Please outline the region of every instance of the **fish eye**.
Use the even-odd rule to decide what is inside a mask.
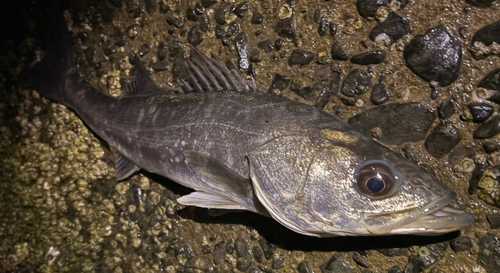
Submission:
[[[384,197],[390,192],[394,185],[397,178],[395,176],[392,167],[388,164],[383,161],[377,160],[371,160],[366,162],[357,169],[356,174],[356,183],[359,190],[364,194],[370,197]]]

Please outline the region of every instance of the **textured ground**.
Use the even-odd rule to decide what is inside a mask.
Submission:
[[[171,273],[232,272],[323,272],[500,272],[499,185],[500,147],[498,101],[500,78],[492,76],[488,86],[482,78],[500,67],[498,42],[488,44],[488,37],[500,40],[500,26],[478,44],[473,43],[474,34],[484,27],[500,20],[500,2],[484,0],[406,1],[387,3],[370,16],[358,10],[375,1],[360,1],[361,7],[353,0],[329,1],[289,1],[267,0],[232,1],[212,0],[188,1],[124,0],[91,1],[81,0],[70,3],[65,15],[75,39],[74,50],[83,74],[93,85],[114,96],[119,95],[121,84],[127,79],[131,66],[127,61],[131,53],[138,54],[151,71],[153,79],[165,88],[176,88],[182,62],[192,43],[206,53],[214,52],[224,60],[230,60],[254,78],[260,89],[313,105],[317,105],[346,121],[358,114],[350,123],[430,170],[457,191],[459,197],[455,206],[474,214],[477,223],[468,230],[436,237],[397,236],[393,237],[316,239],[295,234],[270,219],[249,213],[211,217],[206,210],[180,207],[174,200],[190,191],[163,178],[147,173],[140,173],[121,183],[116,182],[110,150],[69,109],[42,98],[23,83],[22,75],[45,47],[44,40],[58,9],[57,5],[32,4],[18,5],[21,15],[10,23],[9,39],[0,48],[0,240],[0,272],[167,272]],[[424,40],[430,51],[410,41],[434,28],[446,40]],[[394,34],[394,41],[372,37],[371,32],[379,23],[389,19],[397,21],[378,27]],[[353,56],[382,49],[386,57],[380,62],[380,52],[366,56]],[[419,127],[418,133],[403,124],[410,123]],[[418,59],[426,54],[432,57],[422,64]],[[388,14],[391,10],[405,20]]]

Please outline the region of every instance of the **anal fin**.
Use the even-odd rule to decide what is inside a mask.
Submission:
[[[226,197],[216,194],[201,192],[194,192],[187,195],[181,197],[176,200],[181,204],[188,206],[193,206],[205,208],[219,209],[236,210],[246,210],[246,208],[236,203],[230,199]]]
[[[114,149],[112,149],[115,155],[115,174],[118,180],[122,180],[127,178],[134,173],[140,169],[140,168],[117,151]]]

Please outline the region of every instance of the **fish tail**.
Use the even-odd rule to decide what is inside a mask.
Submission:
[[[64,18],[61,14],[56,20],[56,23],[52,31],[52,36],[48,42],[48,50],[45,54],[42,60],[38,63],[27,73],[26,78],[33,88],[42,96],[51,100],[68,106],[69,102],[66,95],[65,80],[70,72],[72,67],[76,67],[71,51],[71,38]]]

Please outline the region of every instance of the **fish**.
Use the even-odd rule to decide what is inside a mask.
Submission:
[[[185,74],[177,90],[164,89],[155,83],[138,57],[131,58],[133,79],[123,86],[121,97],[117,98],[104,94],[83,78],[72,56],[70,34],[65,23],[54,29],[58,36],[54,47],[48,49],[43,59],[30,70],[27,77],[33,87],[41,96],[72,109],[96,135],[108,143],[115,156],[116,176],[118,180],[126,179],[140,169],[163,176],[194,191],[177,199],[180,204],[218,210],[249,211],[270,217],[294,232],[313,237],[396,235],[400,234],[437,235],[467,228],[474,223],[474,216],[449,205],[456,199],[456,193],[436,177],[401,155],[357,131],[340,119],[318,108],[261,91],[251,78],[246,78],[236,69],[230,69],[214,54],[209,58],[198,49],[193,47],[185,64]]]

